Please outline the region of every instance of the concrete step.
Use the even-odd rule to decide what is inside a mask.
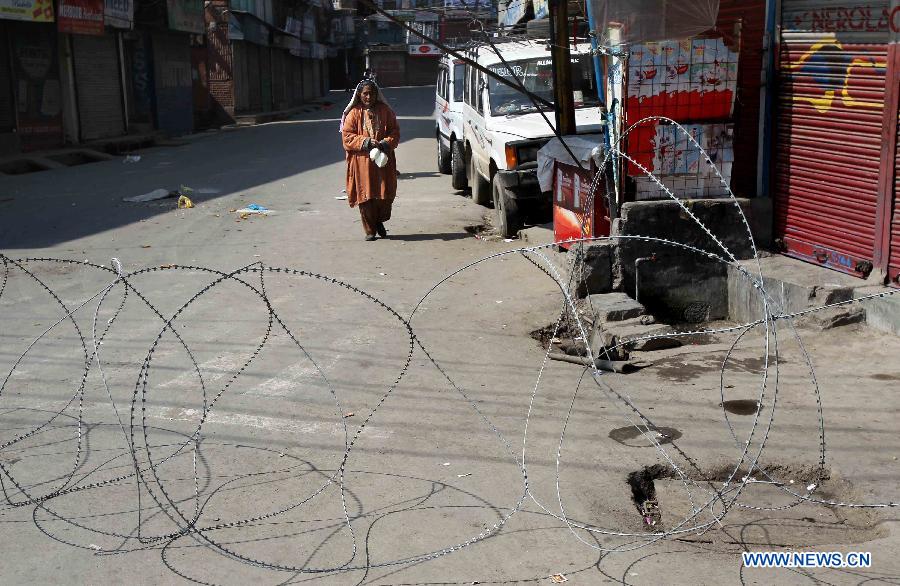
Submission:
[[[653,351],[679,347],[683,345],[682,339],[670,337],[664,335],[672,332],[673,328],[666,324],[653,323],[648,325],[642,322],[641,317],[611,322],[600,325],[596,330],[594,336],[594,348],[612,348],[622,344],[625,351]],[[640,339],[648,336],[662,336],[648,339]]]
[[[540,246],[550,244],[554,242],[553,222],[549,223],[536,225],[520,230],[518,234],[519,238],[525,246]]]
[[[586,304],[599,323],[619,322],[641,317],[647,314],[644,306],[624,293],[618,292],[589,295]]]
[[[877,330],[887,333],[900,336],[900,289],[875,286],[868,286],[855,289],[853,294],[855,299],[868,298],[855,305],[865,311],[865,321],[868,326]],[[877,297],[867,298],[874,295]]]
[[[871,299],[811,313],[797,320],[796,324],[822,329],[827,329],[864,321],[869,327],[891,334],[900,335],[900,293],[890,294],[897,289],[891,289],[879,283],[876,275],[867,281],[826,268],[781,255],[760,258],[766,291],[778,307],[769,307],[773,313],[789,314],[869,296],[877,296]],[[739,323],[749,323],[764,318],[764,310],[759,291],[753,287],[749,279],[734,266],[728,266],[728,291],[729,319]],[[758,274],[757,261],[742,261],[738,264],[753,276]]]

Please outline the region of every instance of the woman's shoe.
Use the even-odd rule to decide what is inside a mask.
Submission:
[[[376,236],[374,235],[366,235],[365,238],[366,241],[374,241],[376,240]]]
[[[379,222],[376,228],[377,233],[380,237],[385,238],[387,237],[387,232],[385,227],[383,223]]]

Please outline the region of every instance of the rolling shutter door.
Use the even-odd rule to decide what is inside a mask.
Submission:
[[[313,72],[313,60],[308,58],[302,60],[302,85],[304,101],[312,100],[315,96],[315,88],[314,84],[315,82]]]
[[[890,283],[896,286],[900,284],[900,123],[898,123],[897,133],[898,131],[895,158],[893,213],[892,217],[890,247],[889,270],[889,275]],[[896,79],[893,83],[897,83]]]
[[[272,66],[271,59],[271,51],[269,47],[263,46],[259,46],[259,61],[261,98],[261,111],[272,111],[273,95]]]
[[[193,85],[191,71],[190,43],[188,34],[171,32],[154,34],[153,41],[154,52],[157,108],[157,124],[159,129],[173,135],[179,135],[191,132],[193,125]]]
[[[112,35],[94,36],[72,35],[72,50],[74,62],[75,80],[81,140],[90,140],[125,135],[125,126],[122,94],[116,36]]]
[[[287,95],[288,77],[288,73],[286,69],[286,52],[279,49],[272,49],[273,91],[273,106],[275,110],[282,110],[288,107],[289,100]]]
[[[251,112],[256,113],[261,111],[262,102],[260,60],[260,47],[252,43],[245,43],[245,47],[247,52],[247,65],[249,97],[249,108]]]
[[[296,106],[304,102],[303,91],[303,82],[302,61],[300,58],[291,56],[290,61],[290,66],[292,73],[292,83],[293,89],[291,105]]]
[[[249,111],[250,104],[249,79],[247,71],[247,54],[246,43],[238,41],[232,42],[233,52],[233,71],[235,102],[235,111],[241,113]]]
[[[841,11],[846,17],[836,18],[833,2],[826,0],[784,0],[783,4],[774,187],[777,235],[786,254],[858,276],[866,276],[871,271],[875,248],[875,231],[888,41],[887,23],[881,31],[880,18],[888,7],[887,1],[849,0]]]
[[[4,25],[0,22],[0,133],[10,132],[15,127],[14,106],[14,102],[12,96],[12,79],[10,69],[9,43],[7,37]]]

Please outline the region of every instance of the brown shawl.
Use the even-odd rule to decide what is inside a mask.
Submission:
[[[354,207],[371,199],[381,199],[392,202],[396,195],[397,183],[395,150],[399,143],[400,135],[396,116],[389,106],[381,102],[377,102],[368,110],[359,105],[353,107],[348,113],[342,127],[342,138],[347,160],[346,189],[349,206]],[[367,151],[363,151],[363,143],[367,137],[376,142],[385,139],[391,147],[388,153],[389,161],[385,167],[380,168],[371,160]]]

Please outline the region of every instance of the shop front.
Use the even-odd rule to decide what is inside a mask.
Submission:
[[[61,146],[64,140],[59,58],[53,4],[48,0],[0,0],[0,93],[0,152],[28,151]]]

